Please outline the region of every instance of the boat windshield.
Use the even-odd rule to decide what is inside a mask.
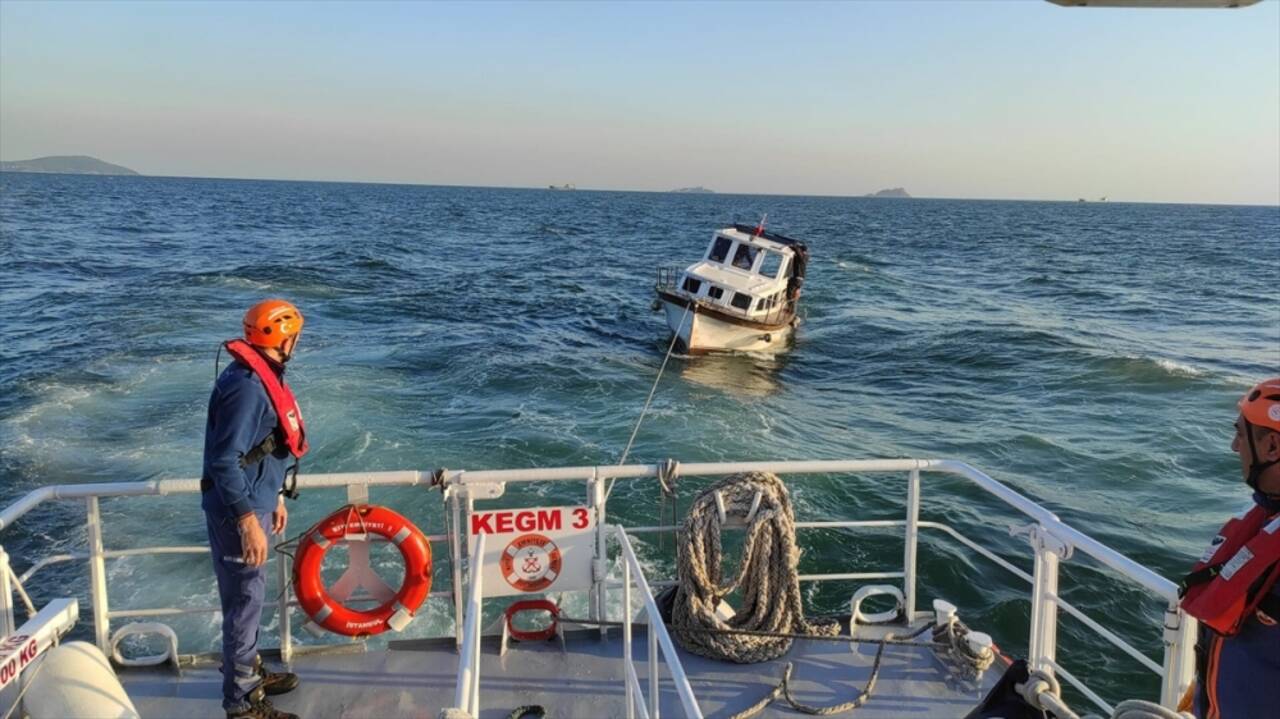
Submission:
[[[724,263],[728,255],[732,242],[730,239],[722,236],[717,236],[708,255],[708,260],[717,263]]]
[[[780,253],[772,251],[766,251],[758,273],[769,278],[777,278],[782,265],[783,255]]]
[[[735,253],[732,263],[734,267],[746,270],[750,270],[754,263],[759,250],[748,245],[739,244]]]

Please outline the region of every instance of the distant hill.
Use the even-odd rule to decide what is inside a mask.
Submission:
[[[706,194],[714,194],[713,190],[700,186],[696,186],[694,187],[687,187],[670,190],[673,193],[683,193]]]
[[[866,195],[866,197],[897,198],[910,198],[911,196],[906,192],[904,188],[898,187],[899,188],[883,189],[875,193]]]
[[[49,156],[23,161],[0,161],[0,171],[17,172],[101,175],[140,175],[135,171],[125,167],[105,162],[89,156]]]

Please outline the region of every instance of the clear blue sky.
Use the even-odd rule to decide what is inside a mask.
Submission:
[[[919,196],[1070,199],[1106,195],[1119,200],[1280,203],[1280,3],[1230,10],[1063,8],[1043,2],[755,3],[197,3],[29,2],[0,1],[0,158],[11,160],[51,154],[89,154],[151,174],[524,186],[571,182],[580,187],[659,190],[698,184],[725,191],[847,195],[900,185]]]

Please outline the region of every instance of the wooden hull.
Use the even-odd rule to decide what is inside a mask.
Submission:
[[[659,292],[659,301],[669,327],[678,337],[677,348],[691,355],[717,351],[774,353],[785,350],[788,346],[796,324],[794,316],[781,323],[766,323],[756,322],[717,311],[702,304],[694,303],[690,308],[688,299],[666,292]]]

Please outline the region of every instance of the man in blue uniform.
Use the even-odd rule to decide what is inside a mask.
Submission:
[[[299,411],[283,379],[284,367],[295,347],[304,320],[294,305],[280,300],[268,300],[252,307],[244,317],[245,341],[230,341],[226,345],[234,360],[218,377],[209,400],[202,478],[202,500],[223,615],[222,659],[223,705],[228,719],[298,719],[295,715],[275,710],[265,696],[286,693],[298,685],[295,674],[266,672],[258,655],[258,634],[265,592],[265,565],[268,555],[267,533],[283,534],[288,519],[283,494],[288,459],[306,452]]]
[[[1192,572],[1182,581],[1186,596],[1182,608],[1201,621],[1197,655],[1197,683],[1193,701],[1196,719],[1249,719],[1280,716],[1280,460],[1280,377],[1257,384],[1240,401],[1232,448],[1239,456],[1245,481],[1253,492],[1253,504],[1223,527]]]

